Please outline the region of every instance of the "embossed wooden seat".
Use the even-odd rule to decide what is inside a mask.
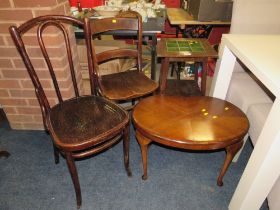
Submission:
[[[117,105],[106,99],[95,95],[89,96],[81,96],[79,92],[73,63],[68,31],[67,24],[70,26],[73,24],[79,25],[82,29],[85,24],[81,21],[71,17],[61,16],[42,16],[31,20],[18,27],[14,26],[10,27],[10,33],[23,60],[33,83],[35,88],[35,92],[42,110],[43,119],[45,127],[52,137],[54,148],[55,163],[59,163],[59,153],[66,157],[67,163],[75,189],[77,202],[77,206],[80,207],[82,202],[80,186],[77,171],[74,160],[77,158],[83,158],[107,149],[116,143],[122,136],[124,139],[124,160],[127,173],[130,177],[131,173],[129,167],[129,156],[128,152],[129,146],[129,118],[127,112]],[[71,78],[73,83],[74,91],[74,97],[69,99],[63,99],[61,93],[52,64],[47,52],[42,34],[50,26],[54,26],[63,33],[66,48],[68,57]],[[37,26],[37,32],[38,42],[48,67],[55,89],[58,100],[58,104],[51,107],[38,77],[26,50],[22,37],[24,33]]]
[[[142,70],[142,21],[141,17],[137,12],[129,12],[120,13],[116,18],[92,19],[85,18],[85,23],[87,31],[86,34],[87,43],[93,63],[89,67],[90,74],[92,75],[91,80],[92,85],[95,81],[98,85],[98,93],[111,100],[118,101],[136,99],[154,92],[158,88],[158,84],[154,81],[145,76]],[[94,43],[91,43],[91,38],[95,36],[101,35],[109,31],[115,31],[118,30],[125,30],[129,32],[133,32],[137,37],[137,49],[124,49],[124,48],[105,51],[106,52],[97,53],[95,49]],[[129,71],[111,74],[109,75],[100,75],[99,70],[99,64],[103,63],[110,60],[116,59],[119,58],[136,58],[136,70]]]

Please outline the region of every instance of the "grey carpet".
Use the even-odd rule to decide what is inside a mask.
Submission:
[[[174,209],[209,210],[226,210],[228,205],[251,153],[252,147],[248,140],[238,162],[231,165],[224,178],[224,186],[219,188],[216,184],[216,179],[225,156],[225,151],[211,152],[201,152],[181,151],[152,144],[149,150],[148,181],[141,181],[142,166],[139,146],[135,140],[133,127],[131,129],[130,163],[134,177],[128,178],[124,169],[121,142],[110,149],[89,159],[76,162],[80,180],[83,201],[81,209],[110,210],[170,210]],[[56,166],[54,163],[52,146],[50,137],[44,131],[20,131],[10,130],[6,124],[0,128],[0,148],[8,150],[12,155],[7,159],[0,158],[0,210],[44,209],[49,210],[76,209],[76,204],[74,190],[64,158]],[[262,209],[268,209],[265,202]]]

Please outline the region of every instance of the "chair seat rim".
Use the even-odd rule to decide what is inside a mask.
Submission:
[[[51,115],[50,113],[47,117],[47,121],[48,129],[53,139],[53,141],[57,147],[63,150],[68,151],[74,151],[86,149],[93,146],[97,145],[103,142],[110,141],[110,139],[119,134],[124,127],[129,123],[129,118],[128,114],[123,108],[116,104],[111,101],[110,101],[105,98],[97,96],[90,96],[87,95],[78,97],[79,98],[85,97],[90,98],[98,98],[102,100],[108,104],[113,106],[122,111],[125,116],[124,120],[109,130],[106,130],[106,134],[102,133],[96,136],[81,140],[83,142],[72,143],[74,142],[68,143],[64,143],[68,141],[67,140],[66,138],[63,142],[61,139],[56,133],[53,127],[53,125],[51,119]],[[77,98],[72,98],[65,100],[64,103],[68,101],[74,100]],[[60,105],[56,104],[53,108]]]

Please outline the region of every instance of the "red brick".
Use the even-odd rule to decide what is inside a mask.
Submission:
[[[43,130],[45,129],[43,123],[23,123],[23,129],[26,130]]]
[[[27,99],[29,106],[35,106],[39,107],[40,106],[38,100],[36,99]],[[58,100],[56,99],[48,99],[49,103],[51,107],[57,104],[58,102]]]
[[[68,79],[61,81],[62,80],[58,81],[58,84],[61,89],[69,89],[72,85],[73,87],[73,83],[70,75],[70,73]]]
[[[35,106],[39,107],[40,106],[38,100],[39,99],[27,99],[29,106]]]
[[[16,25],[13,23],[0,23],[0,33],[10,34],[9,33],[9,29],[8,28],[12,25]],[[2,12],[1,10],[0,14]]]
[[[20,88],[19,82],[15,80],[0,80],[0,88]]]
[[[30,79],[28,80],[20,80],[20,82],[23,88],[34,88],[34,86],[31,80]],[[52,82],[49,80],[40,80],[41,84],[43,87],[44,88],[52,88],[53,86],[52,87]]]
[[[34,122],[34,120],[32,116],[33,115],[20,115],[14,114],[16,115],[8,114],[6,115],[10,123],[11,122]]]
[[[38,47],[34,47],[32,48],[27,48],[27,52],[30,57],[40,58],[44,56],[43,55],[40,48]]]
[[[16,48],[14,47],[1,46],[0,49],[0,57],[4,58],[5,57],[18,57],[19,55],[19,54]]]
[[[24,99],[20,99],[4,98],[0,98],[0,104],[4,106],[4,107],[7,106],[26,106],[27,104],[26,100]]]
[[[4,37],[1,36],[0,39],[0,45],[5,45]]]
[[[15,44],[13,40],[10,35],[11,34],[7,34],[7,35],[3,37],[5,42],[7,46],[13,46],[14,48]]]
[[[52,26],[48,26],[44,31],[44,35],[57,35],[58,31],[56,27]],[[33,33],[33,35],[37,34],[38,27],[35,27],[31,28],[28,32],[29,36],[30,34],[32,35]],[[27,34],[28,33],[24,34],[27,35]]]
[[[33,90],[9,90],[11,97],[22,98],[36,98],[35,91]]]
[[[47,48],[47,52],[50,58],[60,58],[66,54],[65,48],[63,47],[55,47],[51,48]],[[27,48],[28,55],[31,57],[35,58],[42,57],[42,53],[40,48],[38,47],[39,48],[35,47],[31,47],[33,48]]]
[[[71,6],[70,5],[68,0],[57,0],[58,5],[59,4],[62,3],[66,3],[66,5],[67,5]]]
[[[10,0],[1,0],[0,3],[0,7],[3,8],[11,7]]]
[[[72,87],[69,92],[69,90],[65,91],[67,90],[62,90],[60,91],[63,99],[65,100],[66,99],[70,98],[74,96],[74,90],[73,92]],[[55,90],[45,90],[45,93],[49,101],[56,99],[57,99],[57,96]]]
[[[8,122],[10,123],[10,127],[13,129],[18,130],[23,130],[24,128],[22,123],[20,123]]]
[[[29,78],[29,76],[27,70],[21,70],[7,69],[3,69],[2,72],[3,77],[6,78],[13,79],[11,78],[18,79],[25,78]]]
[[[60,78],[64,78],[68,77],[69,73],[70,72],[64,69],[55,69],[55,74],[58,80]],[[43,70],[41,71],[37,71],[38,77],[42,79],[49,79],[50,77],[50,75],[49,71],[45,70],[47,71],[43,71]]]
[[[16,113],[16,108],[14,107],[3,107],[5,113],[8,114],[16,114],[17,112]]]
[[[55,8],[52,8],[44,10],[38,10],[34,9],[35,18],[36,17],[46,15],[50,15],[54,14],[59,15],[65,15],[64,6],[65,5],[60,5]]]
[[[18,107],[17,110],[18,114],[29,114],[27,115],[31,114],[33,115],[36,114],[41,114],[41,110],[40,107]]]
[[[44,36],[44,32],[43,35],[43,39],[45,46],[49,47],[50,46],[56,46],[61,45],[64,41],[63,35],[61,34],[57,31],[57,34],[47,35]],[[36,35],[29,35],[27,36],[23,36],[23,40],[25,45],[28,46],[39,46],[38,42],[37,37]],[[55,30],[54,28],[53,30]],[[57,30],[59,30],[58,28]]]
[[[52,59],[52,62],[53,68],[64,68],[69,65],[68,59],[66,55],[64,55],[66,56],[61,59],[60,58],[58,59]]]
[[[36,70],[37,76],[38,74],[39,79],[51,79],[51,78],[50,74],[48,70],[38,70],[37,72]]]
[[[54,7],[52,6],[56,5],[56,0],[13,0],[14,2],[14,4],[16,8],[27,7]]]
[[[65,15],[69,15],[70,17],[71,13],[70,6],[69,2],[65,4],[64,3]],[[60,0],[58,0],[58,1],[59,1]]]
[[[8,91],[4,89],[0,89],[0,97],[9,97],[9,95]]]
[[[32,18],[33,18],[33,16],[31,10],[1,10],[0,15],[0,20],[3,21],[23,21],[28,20]],[[26,2],[21,0],[19,1],[22,1],[24,3]]]
[[[40,115],[34,115],[33,117],[36,123],[37,122],[43,122],[43,118],[41,113]]]
[[[55,90],[45,90],[45,93],[48,99],[53,98],[57,98],[57,96]]]
[[[34,59],[36,58],[32,59],[31,58],[31,62],[33,66],[36,70],[36,68],[41,68],[46,69],[47,67],[44,59],[42,58]],[[20,59],[13,59],[13,61],[15,65],[16,68],[25,68],[25,66],[22,59],[18,58]]]
[[[0,57],[0,68],[12,68],[13,67],[12,63],[10,59],[1,59]]]

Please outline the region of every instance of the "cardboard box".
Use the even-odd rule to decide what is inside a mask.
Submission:
[[[130,69],[136,65],[136,60],[134,59],[116,59],[104,63],[99,65],[100,74],[103,75],[115,73],[125,71]],[[104,51],[122,48],[128,48],[132,46],[126,44],[125,41],[119,40],[94,40],[92,41],[96,47],[95,49],[97,54]],[[79,59],[82,71],[83,79],[89,79],[88,68],[87,54],[86,47],[84,41],[85,40],[78,40],[77,43],[77,47]]]

